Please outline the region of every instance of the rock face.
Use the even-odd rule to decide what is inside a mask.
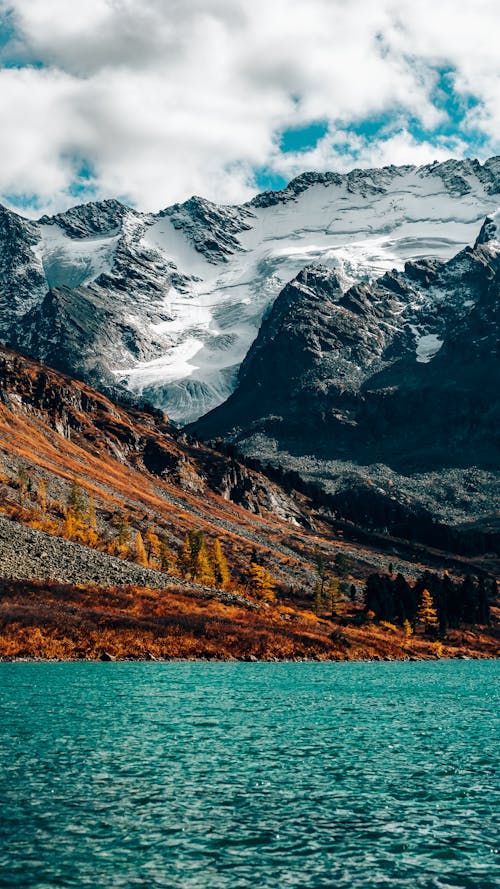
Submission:
[[[500,191],[500,157],[481,163],[468,160],[436,164],[353,171],[347,175],[304,173],[279,192],[265,192],[242,207],[218,206],[197,196],[155,214],[141,214],[114,200],[90,203],[33,223],[5,209],[0,209],[0,338],[46,361],[106,389],[143,396],[181,423],[193,420],[225,401],[236,386],[239,369],[277,295],[307,266],[321,266],[334,273],[343,291],[396,269],[402,273],[406,261],[415,261],[415,276],[429,273],[425,260],[447,260],[475,238],[485,216],[497,209]],[[362,289],[353,299],[368,299]]]
[[[309,527],[311,523],[307,515],[302,513],[295,500],[262,474],[251,470],[225,455],[188,440],[186,435],[171,427],[162,412],[145,406],[143,411],[129,404],[119,406],[85,384],[75,381],[8,350],[0,348],[0,411],[5,406],[7,414],[6,426],[13,426],[17,417],[33,417],[47,429],[52,429],[77,446],[97,448],[100,453],[110,455],[123,466],[143,470],[174,485],[177,489],[193,493],[193,503],[212,492],[256,515],[268,512],[292,524]],[[29,446],[35,447],[32,437]]]
[[[448,520],[480,515],[494,509],[499,490],[500,426],[500,400],[498,390],[499,345],[500,244],[496,239],[496,221],[488,218],[473,248],[466,248],[447,262],[432,260],[407,263],[403,272],[389,272],[373,282],[356,284],[345,291],[336,272],[322,266],[306,268],[281,292],[240,370],[238,388],[226,403],[198,422],[194,428],[205,437],[220,435],[236,443],[251,456],[267,457],[312,478],[324,480],[331,491],[342,492],[377,487],[381,496],[422,505]]]

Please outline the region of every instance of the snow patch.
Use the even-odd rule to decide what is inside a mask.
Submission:
[[[120,233],[83,239],[70,238],[57,224],[52,225],[39,225],[41,240],[31,249],[41,261],[48,288],[65,286],[74,288],[86,282],[95,280],[101,273],[110,272]]]
[[[440,350],[443,344],[443,340],[433,333],[420,335],[416,327],[411,326],[416,338],[416,346],[415,350],[416,354],[416,361],[419,363],[429,363]]]

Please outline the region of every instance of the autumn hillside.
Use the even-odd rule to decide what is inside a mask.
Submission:
[[[490,554],[476,561],[376,535],[362,534],[316,506],[304,493],[283,489],[266,475],[217,450],[213,450],[172,427],[165,416],[151,408],[117,404],[85,385],[2,347],[0,356],[0,573],[5,582],[0,607],[3,639],[0,656],[98,656],[106,642],[82,647],[81,633],[70,631],[67,646],[14,644],[16,633],[25,640],[36,627],[53,640],[56,619],[67,625],[69,612],[63,614],[61,602],[67,595],[73,615],[83,607],[78,589],[86,588],[85,601],[108,602],[106,589],[157,590],[161,600],[136,592],[138,610],[146,606],[158,616],[170,601],[177,615],[185,609],[208,608],[219,614],[213,625],[229,636],[231,620],[247,628],[229,644],[209,647],[208,653],[237,655],[239,650],[257,656],[272,656],[271,638],[284,639],[284,618],[270,616],[281,607],[299,615],[300,634],[285,632],[287,641],[276,645],[277,656],[333,656],[329,617],[332,602],[325,591],[337,583],[338,615],[360,621],[365,580],[371,573],[391,571],[412,579],[427,568],[460,577],[469,573],[491,576],[497,564]],[[176,646],[169,642],[173,654],[202,656],[204,643]],[[168,655],[168,645],[154,644],[155,628],[149,627],[151,654]],[[137,657],[146,646],[140,640],[127,652]],[[134,593],[128,593],[126,612],[134,613]],[[66,593],[57,593],[59,606],[54,606],[53,591],[65,588]],[[304,636],[318,640],[312,645],[297,641]],[[114,639],[117,656],[128,654]],[[318,601],[318,584],[325,587],[323,601]],[[269,639],[265,646],[257,644],[259,633]],[[140,621],[133,631],[139,639]],[[91,619],[89,633],[97,631]]]

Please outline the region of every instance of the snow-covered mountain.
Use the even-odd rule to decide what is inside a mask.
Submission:
[[[485,217],[495,211],[500,201],[500,157],[483,163],[470,160],[352,172],[346,175],[305,173],[280,192],[265,192],[242,207],[218,206],[197,197],[154,214],[142,214],[115,201],[87,204],[35,223],[0,208],[0,336],[50,363],[105,387],[123,388],[147,398],[180,422],[190,422],[225,401],[235,389],[238,371],[276,297],[306,266],[319,265],[334,273],[341,291],[395,269],[402,270],[407,260],[449,259],[467,244],[474,243]],[[429,360],[442,342],[431,303],[439,297],[437,289],[415,305],[405,333],[421,361]]]
[[[499,381],[500,355],[500,213],[486,219],[473,246],[462,249],[451,260],[427,259],[406,262],[404,270],[387,272],[378,278],[356,283],[346,290],[336,270],[318,264],[304,268],[278,295],[240,369],[237,388],[226,402],[194,424],[202,438],[222,438],[235,444],[248,455],[284,467],[315,483],[319,480],[334,497],[337,506],[357,521],[376,521],[384,528],[395,511],[425,511],[447,522],[494,515],[500,494],[500,414]]]

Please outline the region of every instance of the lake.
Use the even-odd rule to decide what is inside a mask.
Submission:
[[[8,663],[0,664],[1,772],[0,801],[0,887],[27,889],[70,887],[100,889],[245,889],[312,889],[319,886],[334,889],[493,889],[500,882],[500,803],[499,764],[500,664],[490,661],[435,661],[419,663]]]

